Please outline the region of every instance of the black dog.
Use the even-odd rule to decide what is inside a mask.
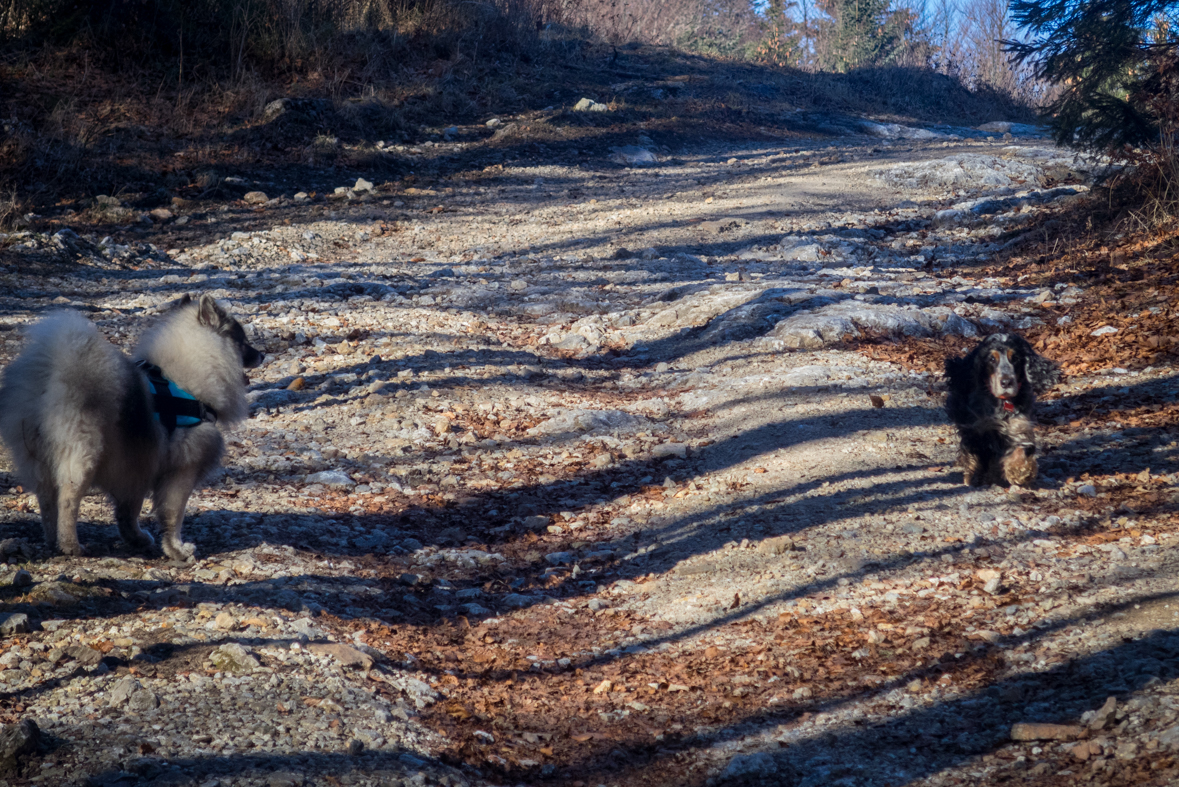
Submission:
[[[959,431],[961,462],[964,468],[964,482],[972,486],[1004,482],[1020,486],[1029,486],[1038,473],[1034,435],[1034,407],[1036,395],[1050,389],[1059,380],[1059,368],[1056,363],[1037,354],[1025,339],[1015,334],[994,334],[986,338],[966,357],[950,357],[944,362],[949,391],[945,410]]]

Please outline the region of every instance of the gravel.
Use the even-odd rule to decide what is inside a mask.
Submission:
[[[129,347],[147,316],[184,292],[208,292],[230,304],[269,359],[251,380],[252,419],[230,437],[224,470],[191,500],[186,528],[199,553],[189,566],[131,554],[116,539],[104,501],[87,498],[80,527],[91,558],[54,558],[40,544],[35,502],[0,465],[0,585],[10,586],[0,618],[1,715],[17,766],[0,784],[469,784],[572,780],[578,772],[543,728],[527,733],[459,701],[487,668],[431,659],[472,630],[488,636],[454,657],[479,659],[497,627],[516,621],[577,619],[587,643],[567,653],[500,638],[525,672],[559,673],[613,659],[665,665],[724,650],[726,688],[716,713],[751,712],[725,725],[681,702],[711,703],[715,693],[678,678],[634,696],[593,679],[583,690],[610,706],[561,713],[581,727],[560,739],[596,746],[613,724],[696,730],[674,767],[648,752],[663,783],[986,784],[1015,772],[1106,774],[1147,763],[1179,747],[1174,615],[1162,599],[1173,587],[1175,534],[1161,520],[1096,514],[1081,504],[1121,496],[1129,483],[1066,480],[1065,447],[1047,441],[1041,488],[1023,493],[962,487],[933,377],[858,353],[858,339],[964,337],[1039,324],[1041,291],[969,275],[970,271],[1085,191],[1098,165],[1026,140],[1007,145],[878,126],[840,141],[835,164],[827,141],[746,144],[705,142],[672,151],[648,139],[577,162],[539,159],[431,183],[392,187],[374,176],[304,184],[297,195],[245,182],[245,201],[190,217],[203,233],[171,248],[173,217],[108,239],[79,227],[9,234],[0,281],[0,356],[13,358],[23,329],[49,308],[81,308],[115,343]],[[823,663],[874,665],[843,700],[824,672],[791,675],[792,655],[773,655],[774,673],[756,668],[778,626],[842,626]],[[1176,477],[1148,473],[1148,483],[1173,491]],[[954,665],[976,658],[983,685]],[[1164,384],[1165,369],[1136,380]],[[784,717],[753,710],[798,708]]]

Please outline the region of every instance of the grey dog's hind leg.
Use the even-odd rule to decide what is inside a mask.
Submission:
[[[143,503],[143,496],[136,499],[120,501],[116,503],[115,514],[120,534],[124,542],[133,549],[146,552],[151,550],[154,545],[154,540],[151,535],[143,531],[139,524],[139,517]]]
[[[80,556],[86,553],[79,543],[76,526],[82,500],[91,485],[88,478],[85,482],[65,481],[59,488],[57,498],[57,548],[63,555]]]
[[[58,489],[53,484],[43,481],[38,486],[36,494],[40,511],[45,541],[49,549],[56,549],[57,545],[58,523]]]

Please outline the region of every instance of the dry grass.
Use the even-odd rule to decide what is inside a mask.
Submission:
[[[187,198],[210,192],[199,184],[210,171],[299,181],[309,167],[335,166],[389,177],[414,166],[391,155],[375,155],[375,142],[419,142],[451,125],[466,126],[465,136],[526,155],[529,139],[601,139],[638,130],[639,123],[684,139],[706,135],[749,138],[816,132],[797,125],[798,110],[878,115],[939,123],[1026,118],[1028,111],[992,95],[968,91],[955,81],[921,69],[876,69],[844,75],[813,74],[666,47],[616,47],[573,24],[580,20],[568,10],[579,8],[590,25],[593,1],[572,5],[551,0],[414,0],[309,4],[300,0],[205,1],[257,15],[267,2],[277,9],[266,24],[239,20],[238,38],[196,40],[181,52],[148,47],[132,58],[135,35],[118,57],[85,35],[64,43],[12,46],[0,60],[0,88],[9,98],[0,146],[0,186],[16,199],[7,216],[60,213],[97,194],[119,194],[132,204],[163,189]],[[608,118],[560,111],[584,95],[613,104]],[[517,118],[516,127],[492,139],[483,122],[494,116]],[[265,111],[275,99],[292,99],[298,106],[275,121]],[[339,10],[329,26],[310,11]],[[676,7],[688,17],[697,5],[687,2]],[[672,80],[656,98],[652,87]]]
[[[7,226],[13,223],[17,216],[20,208],[15,189],[9,189],[8,191],[0,195],[0,226]]]
[[[820,73],[809,76],[814,103],[828,103],[833,106],[860,107],[872,101],[879,113],[894,113],[901,117],[948,123],[981,123],[997,118],[1030,123],[1035,122],[1036,113],[1033,108],[1014,99],[1009,95],[985,86],[970,90],[956,79],[928,68],[898,66],[860,69],[847,74]]]

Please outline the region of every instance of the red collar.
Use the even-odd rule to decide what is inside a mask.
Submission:
[[[1015,408],[1013,404],[1010,400],[1004,399],[1000,401],[1002,401],[1003,409],[1008,412],[1014,412]]]

